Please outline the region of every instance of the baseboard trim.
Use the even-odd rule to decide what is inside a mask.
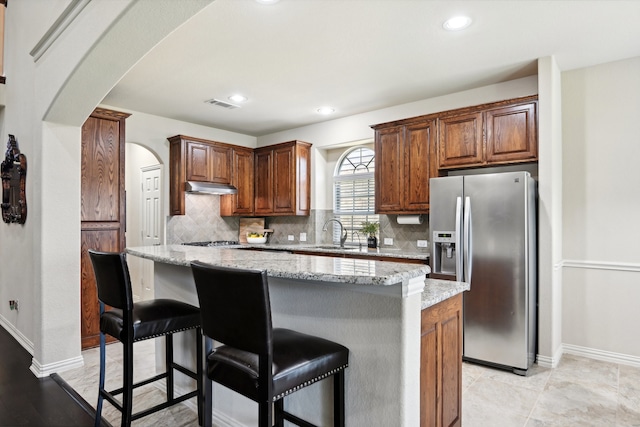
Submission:
[[[612,352],[580,346],[568,344],[563,344],[564,353],[603,361],[636,367],[640,367],[640,357],[624,354]]]
[[[84,360],[82,356],[78,356],[73,358],[65,360],[44,365],[40,364],[35,358],[32,358],[32,363],[29,369],[36,377],[41,378],[49,376],[54,373],[61,372],[66,370],[78,368],[84,366]]]
[[[547,368],[553,368],[557,367],[562,357],[563,351],[563,346],[561,345],[556,351],[554,355],[550,357],[549,356],[545,356],[538,354],[536,356],[536,362],[539,366]]]
[[[16,341],[27,351],[33,356],[34,352],[34,344],[25,336],[11,323],[7,320],[4,316],[0,315],[0,325],[11,334]]]

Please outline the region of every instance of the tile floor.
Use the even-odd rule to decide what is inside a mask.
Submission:
[[[463,363],[463,427],[488,426],[502,427],[579,426],[610,426],[615,427],[640,426],[640,368],[599,361],[565,354],[556,370],[535,366],[527,377],[467,363]],[[61,377],[92,405],[96,403],[99,353],[97,348],[83,352],[85,367],[60,373]],[[198,426],[194,402],[188,402],[133,422],[135,426],[173,427],[180,426]],[[136,379],[151,376],[155,371],[154,355],[155,347],[152,341],[136,343],[136,365],[134,369]],[[108,345],[107,360],[107,387],[121,386],[121,344]],[[152,384],[138,389],[134,396],[134,402],[144,405],[161,401],[164,397],[162,391]],[[113,425],[119,425],[119,413],[106,402],[102,414]]]

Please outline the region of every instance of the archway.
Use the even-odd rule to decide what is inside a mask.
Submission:
[[[177,8],[174,0],[158,0],[151,2],[130,0],[118,16],[99,14],[102,9],[112,7],[106,2],[90,2],[78,16],[80,22],[64,29],[64,35],[53,42],[52,52],[37,59],[35,86],[46,85],[41,99],[53,96],[50,105],[44,106],[45,114],[33,120],[40,121],[42,129],[41,184],[37,191],[42,194],[41,205],[43,218],[52,218],[53,212],[65,216],[65,222],[49,220],[41,221],[35,233],[39,241],[39,256],[35,262],[38,278],[34,286],[39,308],[35,315],[34,354],[31,371],[40,378],[62,369],[81,363],[79,333],[80,325],[77,307],[79,307],[78,276],[80,269],[80,243],[78,231],[80,200],[76,185],[60,186],[59,168],[45,166],[59,163],[60,156],[65,158],[65,174],[80,177],[80,127],[89,115],[121,77],[162,39],[214,0],[184,0]],[[46,87],[47,73],[60,64],[60,58],[75,58],[76,64],[65,63],[63,67],[71,71],[58,81],[63,81],[59,87],[53,81]],[[92,40],[87,40],[89,31],[78,31],[79,27],[90,28],[93,20],[98,28],[106,28],[101,34],[91,33]],[[71,310],[60,310],[61,302]],[[60,200],[64,200],[64,210],[60,210]],[[64,268],[60,268],[60,259],[64,259]],[[122,2],[112,8],[122,7]],[[76,328],[72,334],[70,328]]]

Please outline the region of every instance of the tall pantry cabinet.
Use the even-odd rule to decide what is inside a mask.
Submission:
[[[81,149],[81,308],[81,340],[83,349],[97,346],[99,342],[99,306],[93,270],[88,253],[88,248],[103,251],[123,251],[125,247],[125,171],[124,167],[125,145],[125,120],[129,114],[97,108],[82,126]]]

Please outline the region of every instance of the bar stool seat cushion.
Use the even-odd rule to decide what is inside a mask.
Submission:
[[[199,327],[201,321],[199,308],[179,301],[168,299],[155,299],[157,300],[142,301],[135,303],[132,311],[133,331],[133,342],[165,335],[180,331]],[[123,319],[123,313],[121,309],[112,308],[111,310],[105,311],[101,317],[100,324],[101,331],[122,341],[126,341]]]
[[[291,330],[278,328],[273,330],[273,392],[275,401],[297,390],[329,376],[348,366],[348,349],[340,344],[317,337],[308,335]],[[258,355],[231,347],[223,345],[215,349],[208,357],[207,369],[209,378],[229,388],[254,400],[258,399],[259,392],[258,373]]]

